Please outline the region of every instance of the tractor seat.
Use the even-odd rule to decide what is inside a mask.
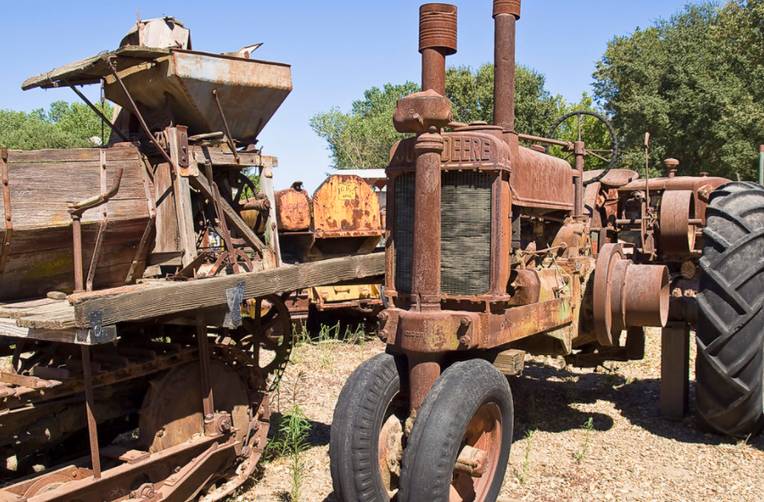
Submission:
[[[619,188],[639,178],[639,174],[635,171],[628,169],[619,168],[615,169],[611,169],[599,182],[606,186],[614,188]],[[604,170],[594,170],[584,172],[584,182],[586,183],[600,175]]]

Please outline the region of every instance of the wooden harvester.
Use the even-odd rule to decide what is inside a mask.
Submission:
[[[264,448],[269,425],[268,392],[286,364],[292,343],[292,326],[283,298],[293,290],[382,275],[385,258],[369,254],[291,266],[280,262],[272,173],[277,161],[256,149],[257,137],[292,89],[290,66],[249,59],[249,49],[222,55],[192,51],[188,29],[171,17],[139,23],[116,49],[25,81],[23,89],[69,87],[90,104],[77,86],[101,83],[106,97],[122,108],[113,122],[101,117],[112,130],[109,146],[85,149],[27,151],[1,150],[2,186],[0,242],[0,351],[7,362],[0,372],[0,466],[0,500],[188,500],[204,494],[206,500],[221,499],[242,483],[253,471]]]

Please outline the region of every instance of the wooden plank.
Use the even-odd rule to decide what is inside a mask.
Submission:
[[[88,329],[76,328],[59,330],[24,327],[18,326],[15,320],[7,319],[0,319],[0,337],[8,337],[18,339],[33,340],[84,345],[95,345],[101,343],[109,343],[117,338],[116,328],[112,326],[108,326],[104,327],[100,337],[96,337],[92,330]]]
[[[509,349],[499,353],[493,363],[493,364],[500,372],[506,376],[512,376],[521,375],[524,369],[525,355],[525,351],[514,349]]]
[[[683,323],[669,324],[662,329],[661,342],[661,371],[660,394],[660,411],[663,416],[671,419],[680,420],[687,414],[689,407],[689,369],[690,347],[690,333],[689,326]]]
[[[32,376],[21,375],[13,373],[5,372],[0,371],[0,383],[28,387],[34,389],[47,388],[51,388],[61,384],[61,381],[50,380],[46,380],[38,377]]]
[[[75,320],[78,327],[90,327],[91,315],[100,316],[103,326],[120,322],[144,320],[191,310],[223,306],[227,304],[226,290],[243,285],[244,298],[253,298],[346,281],[384,275],[384,253],[375,254],[341,258],[278,268],[259,272],[168,284],[144,289],[140,285],[120,288],[120,292],[110,294],[109,290],[101,291],[99,295],[71,295],[70,302],[75,306]]]
[[[65,300],[26,309],[21,313],[17,313],[16,318],[16,325],[23,327],[53,329],[65,329],[74,327],[74,308]]]
[[[156,254],[169,253],[177,253],[179,250],[179,232],[177,221],[175,197],[173,189],[173,180],[171,172],[171,167],[169,163],[159,163],[156,167],[154,178],[154,197],[156,201],[156,234],[152,253]]]
[[[58,301],[48,298],[43,298],[41,299],[37,299],[13,303],[0,304],[0,317],[16,319],[28,315],[30,309],[55,303]]]
[[[213,166],[227,166],[243,168],[252,167],[256,167],[273,168],[278,166],[278,161],[277,157],[264,155],[254,152],[239,152],[238,154],[241,162],[238,164],[232,154],[224,151],[217,147],[205,147],[196,145],[192,147],[193,157],[197,164],[204,164],[207,162],[211,162]]]

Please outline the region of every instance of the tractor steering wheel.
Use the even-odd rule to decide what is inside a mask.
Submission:
[[[555,139],[561,139],[556,136],[564,130],[562,125],[566,125],[568,130],[572,130],[575,134],[576,140],[581,141],[585,141],[585,132],[586,126],[584,122],[584,117],[592,117],[603,124],[609,137],[610,148],[604,149],[586,149],[585,154],[597,159],[603,163],[602,172],[595,177],[584,182],[585,186],[598,182],[606,176],[617,164],[619,160],[619,145],[615,130],[611,122],[604,116],[595,112],[587,111],[575,111],[564,115],[557,120],[550,129],[547,137]],[[576,122],[572,124],[567,124],[571,122]],[[549,148],[546,149],[548,154]]]

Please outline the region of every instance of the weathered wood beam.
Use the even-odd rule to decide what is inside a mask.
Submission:
[[[227,291],[242,288],[244,298],[254,298],[356,279],[376,277],[384,274],[384,253],[373,254],[334,259],[291,266],[286,266],[264,271],[184,282],[180,282],[146,288],[139,285],[119,288],[119,292],[110,294],[109,290],[81,295],[71,295],[70,301],[75,307],[75,324],[82,328],[91,327],[92,319],[97,319],[104,326],[120,322],[144,320],[199,309],[227,306]]]
[[[209,161],[214,166],[224,166],[240,168],[259,167],[268,167],[273,168],[278,166],[278,159],[274,156],[263,155],[255,152],[238,152],[240,163],[237,164],[236,160],[232,154],[224,151],[218,147],[207,147],[196,145],[192,146],[193,157],[196,163],[203,164]]]

